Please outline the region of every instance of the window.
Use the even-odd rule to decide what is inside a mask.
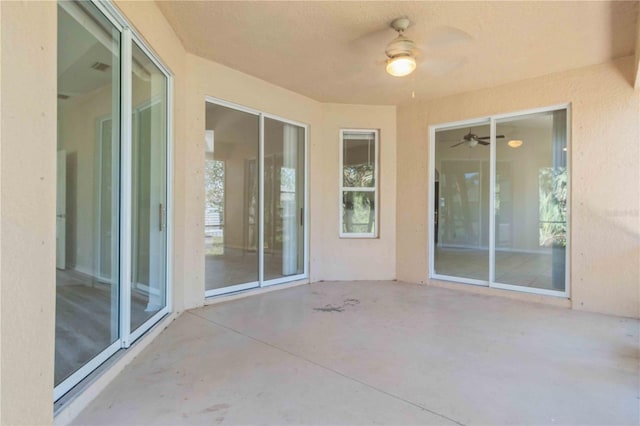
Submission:
[[[377,238],[378,232],[377,204],[378,200],[378,130],[365,130],[343,129],[341,133],[341,148],[340,155],[341,159],[340,186],[340,238]]]

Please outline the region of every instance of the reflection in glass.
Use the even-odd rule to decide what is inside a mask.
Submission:
[[[495,282],[564,292],[565,286],[567,180],[566,145],[567,141],[566,110],[559,110],[497,121],[497,133],[508,135],[504,142],[499,142],[496,148],[496,214],[495,221],[496,253]],[[513,148],[508,143],[509,139],[523,141],[519,147]]]
[[[375,185],[375,160],[376,156],[375,147],[375,134],[371,132],[345,132],[343,138],[343,186],[357,188],[368,187],[373,188]]]
[[[304,273],[303,263],[304,257],[304,170],[304,128],[265,117],[264,122],[264,153],[265,157],[264,192],[264,279],[267,280]]]
[[[205,210],[204,214],[205,226],[205,289],[210,290],[258,281],[259,213],[259,161],[259,116],[210,103],[206,103],[205,152]]]
[[[375,228],[375,193],[370,191],[343,191],[343,231],[349,233],[373,233]]]
[[[56,284],[55,385],[59,384],[118,339],[118,222],[119,168],[119,80],[120,63],[119,52],[120,35],[97,9],[89,3],[61,2],[58,7],[58,101],[56,255]]]
[[[490,147],[488,143],[471,140],[463,142],[465,135],[472,134],[484,141],[490,130],[488,125],[478,125],[468,128],[436,131],[435,156],[436,175],[434,191],[434,231],[433,235],[435,251],[434,264],[435,274],[467,278],[485,281],[489,281],[489,223]]]
[[[134,43],[132,47],[132,99],[133,103],[132,174],[132,244],[131,317],[132,332],[166,305],[166,152],[167,139],[166,126],[167,78],[140,48]]]

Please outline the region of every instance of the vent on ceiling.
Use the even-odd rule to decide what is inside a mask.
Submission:
[[[96,62],[90,67],[93,69],[104,72],[105,71],[110,68],[110,65],[100,62]]]
[[[65,100],[69,98],[71,96],[63,94],[58,94],[57,97],[58,99]]]

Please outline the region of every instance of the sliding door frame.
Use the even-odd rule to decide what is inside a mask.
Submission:
[[[428,249],[429,253],[428,266],[428,280],[440,280],[535,294],[565,298],[570,298],[571,268],[571,150],[571,103],[565,103],[550,106],[488,116],[453,122],[429,125],[428,162],[429,169],[427,190],[428,204]],[[567,200],[566,215],[567,231],[565,261],[565,291],[550,290],[495,282],[495,253],[496,249],[495,236],[495,200],[496,166],[496,127],[499,120],[539,113],[551,112],[564,109],[566,113],[567,180]],[[435,226],[434,214],[435,208],[435,171],[436,167],[435,150],[435,136],[437,131],[489,124],[490,128],[490,153],[489,226],[489,275],[488,280],[482,280],[439,274],[435,272],[435,242],[434,238]]]
[[[118,177],[119,201],[119,255],[116,261],[119,266],[113,285],[117,286],[119,295],[118,300],[118,338],[101,352],[53,388],[53,401],[57,401],[117,352],[122,349],[126,349],[165,316],[172,312],[173,270],[173,166],[174,162],[173,143],[173,73],[159,60],[159,56],[153,51],[111,2],[91,0],[90,2],[114,27],[120,34],[120,45],[119,138],[119,172],[112,177]],[[132,50],[134,42],[162,73],[166,78],[166,100],[165,111],[166,151],[165,168],[166,214],[165,281],[165,306],[132,332],[130,328],[131,308],[131,251],[132,238],[131,234],[132,210],[132,111]],[[62,5],[67,2],[59,1]]]
[[[256,288],[262,288],[284,283],[308,279],[309,275],[309,174],[308,160],[309,156],[308,148],[309,128],[308,124],[289,119],[273,114],[254,109],[215,97],[205,95],[205,102],[257,116],[259,120],[259,139],[258,170],[259,203],[258,266],[258,281],[246,283],[220,288],[205,290],[205,298]],[[265,119],[270,119],[303,128],[304,132],[304,180],[304,211],[303,218],[304,228],[303,273],[268,280],[264,279],[264,174],[264,159],[265,155],[264,142],[264,127]]]

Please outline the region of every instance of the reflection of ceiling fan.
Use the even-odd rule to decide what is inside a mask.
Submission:
[[[466,143],[468,147],[473,148],[479,144],[487,146],[491,143],[486,139],[490,139],[490,136],[480,137],[474,134],[469,131],[469,133],[465,135],[461,141],[451,146],[451,148],[461,145]],[[495,139],[504,138],[504,135],[497,135]]]

